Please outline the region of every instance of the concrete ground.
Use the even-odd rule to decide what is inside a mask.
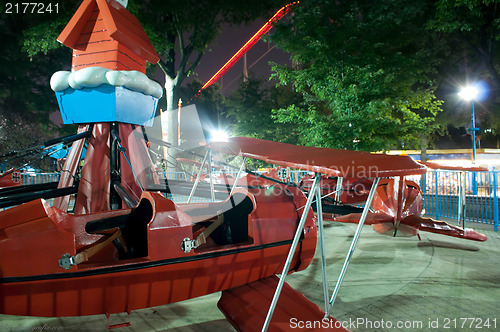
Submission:
[[[467,227],[473,227],[488,235],[488,241],[483,243],[458,239],[431,233],[421,233],[422,241],[415,238],[393,238],[380,235],[367,226],[362,233],[333,310],[332,316],[343,322],[351,331],[412,331],[416,330],[433,331],[447,330],[476,331],[500,330],[500,314],[498,308],[500,301],[500,233],[492,231],[492,227],[469,223]],[[116,331],[235,331],[216,307],[220,294],[214,294],[175,304],[135,311],[131,315],[132,325]],[[82,317],[54,318],[35,318],[0,315],[0,331],[106,331],[107,321],[105,315]],[[327,223],[325,230],[329,286],[331,293],[353,236],[356,225],[349,224]],[[321,279],[321,268],[317,253],[316,258],[306,270],[287,277],[287,282],[322,307],[323,297]],[[111,324],[128,320],[127,314],[111,316]]]

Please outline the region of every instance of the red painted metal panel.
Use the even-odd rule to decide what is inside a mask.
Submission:
[[[468,228],[463,229],[463,228],[452,225],[442,221],[435,220],[431,218],[424,218],[417,215],[411,215],[401,221],[400,226],[407,226],[414,229],[418,231],[418,230],[440,234],[464,239],[476,241],[487,241],[487,236],[472,229]]]
[[[95,124],[92,135],[90,138],[83,167],[81,173],[81,178],[74,210],[76,214],[82,214],[109,210],[109,190],[110,186],[109,153],[109,144],[108,140],[109,130],[109,124],[105,123],[101,124]]]
[[[369,179],[362,179],[345,177],[342,181],[342,190],[340,198],[340,202],[344,204],[351,204],[365,202],[368,197],[369,192],[374,180]],[[332,193],[336,190],[337,184],[337,177],[332,177],[322,176],[320,185],[322,196],[327,195],[331,198],[336,197]],[[314,180],[314,175],[307,174],[299,181],[299,186],[304,192],[309,192]]]
[[[138,270],[79,278],[0,284],[0,292],[3,296],[0,300],[0,312],[4,314],[51,317],[56,316],[74,316],[124,312],[154,306],[177,302],[231,288],[278,273],[282,268],[289,246],[282,246],[234,255],[209,258],[203,260],[165,265]]]
[[[38,201],[26,204],[0,214],[0,234],[6,234],[0,244],[0,262],[2,269],[0,280],[0,313],[19,315],[48,316],[68,316],[116,313],[175,302],[239,286],[275,274],[282,270],[298,220],[296,202],[302,202],[304,198],[302,192],[292,193],[299,196],[293,199],[286,190],[270,195],[257,190],[253,193],[246,192],[254,201],[255,207],[249,218],[249,240],[241,243],[219,244],[211,242],[188,253],[183,252],[180,245],[185,237],[194,238],[195,224],[182,208],[158,194],[144,193],[142,199],[150,202],[151,220],[147,225],[147,255],[119,260],[116,249],[111,245],[88,261],[64,271],[57,263],[63,253],[74,254],[103,239],[102,235],[85,233],[85,226],[89,221],[98,220],[108,222],[114,218],[129,216],[134,223],[148,221],[144,210],[132,217],[133,209],[127,209],[79,215],[67,214],[56,208],[45,207]],[[293,267],[302,267],[311,260],[314,254],[316,231],[313,217],[309,214],[302,246],[297,249],[292,263]],[[26,265],[21,264],[23,255],[28,255],[33,252],[43,253],[42,258],[32,254]],[[91,153],[96,142],[92,140],[87,154]],[[93,168],[95,174],[104,173]],[[82,178],[83,183],[89,178]]]
[[[145,73],[146,69],[146,61],[136,55],[129,49],[112,39],[92,44],[88,44],[85,51],[74,50],[73,53],[72,66],[74,71],[87,67],[94,66],[99,66],[114,70],[136,70]]]
[[[16,207],[14,211],[9,213],[0,215],[0,258],[2,273],[2,277],[7,276],[13,277],[30,275],[35,271],[41,275],[51,273],[58,269],[58,259],[53,259],[64,252],[74,253],[75,235],[63,229],[56,224],[47,216],[43,202],[39,200]],[[12,215],[12,219],[8,218]]]
[[[74,46],[74,49],[84,51],[87,49],[89,43],[101,42],[105,40],[110,40],[111,38],[105,27],[101,27],[95,26],[96,21],[88,21],[84,31],[89,30],[91,32],[82,33],[79,37]]]
[[[21,184],[21,175],[19,170],[11,169],[3,173],[0,173],[0,188],[7,187],[20,186]]]
[[[109,35],[109,33],[105,30],[99,30],[88,34],[82,34],[78,40],[75,46],[77,50],[81,51],[78,53],[90,52],[95,50],[96,44],[113,40]],[[94,49],[90,49],[93,45]]]
[[[124,7],[113,1],[103,0],[95,0],[97,3],[103,17],[105,25],[111,36],[118,41],[128,47],[146,60],[153,64],[159,62],[159,57],[136,17],[131,14]]]
[[[446,164],[446,161],[428,161],[424,162],[419,162],[421,163],[428,167],[432,169],[451,170],[462,171],[479,172],[484,171],[484,172],[488,171],[488,168],[472,164],[466,165],[461,166],[455,165]]]
[[[381,234],[392,236],[398,235],[403,236],[416,236],[420,230],[449,236],[478,241],[486,241],[488,237],[471,229],[465,229],[451,225],[443,221],[439,221],[429,218],[425,218],[421,217],[422,211],[422,195],[419,187],[414,181],[404,180],[404,186],[402,180],[397,184],[394,179],[388,179],[380,182],[371,205],[372,212],[368,212],[365,224],[372,225],[374,230]],[[361,213],[353,213],[348,215],[335,217],[335,221],[351,223],[358,223],[361,217]]]
[[[278,279],[275,275],[246,285],[224,291],[218,303],[218,307],[224,314],[229,322],[239,331],[251,332],[261,331],[263,325],[278,283]],[[294,289],[285,282],[269,327],[269,331],[290,331],[295,329],[300,330],[314,331],[318,330],[341,331],[347,331],[338,320],[330,317],[324,320],[324,312],[315,304],[309,300],[302,294]],[[304,328],[307,321],[311,324],[308,328]]]

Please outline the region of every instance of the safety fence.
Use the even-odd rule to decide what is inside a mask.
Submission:
[[[494,229],[498,231],[499,219],[499,171],[475,172],[432,170],[419,178],[415,178],[420,184],[424,200],[424,207],[426,214],[438,219],[442,217],[494,225]]]
[[[499,197],[500,193],[499,180],[499,171],[475,172],[432,170],[421,176],[408,177],[420,185],[423,196],[423,207],[426,214],[436,219],[447,218],[494,225],[494,229],[498,231],[499,221]],[[59,173],[20,173],[20,179],[21,185],[26,185],[59,181]],[[194,181],[195,175],[184,172],[160,172],[158,176],[171,180]],[[285,174],[287,182],[298,184],[300,180],[307,172],[303,171],[287,170]],[[179,203],[187,202],[189,194],[177,194],[174,187],[173,194],[168,194],[168,197]],[[208,202],[211,198],[194,196],[190,202]],[[235,179],[237,172],[226,172],[226,177]],[[213,179],[222,175],[214,172]],[[203,182],[208,183],[206,177]]]

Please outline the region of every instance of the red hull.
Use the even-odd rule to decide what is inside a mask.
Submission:
[[[165,264],[160,266],[134,269],[138,266],[129,265],[130,271],[108,273],[89,276],[85,274],[99,273],[99,269],[93,269],[57,275],[36,276],[32,278],[51,278],[47,280],[29,281],[30,277],[6,279],[10,280],[23,280],[19,282],[1,283],[1,293],[0,311],[4,314],[48,317],[93,315],[107,313],[118,313],[176,302],[228,289],[254,281],[279,272],[290,245],[282,245],[276,247],[220,256],[181,263],[172,260],[163,262],[149,262],[145,260],[143,265]],[[118,265],[118,270],[126,266]]]
[[[221,245],[211,241],[187,253],[180,248],[184,237],[193,238],[198,231],[196,218],[188,215],[194,207],[209,208],[212,203],[178,206],[158,194],[144,193],[141,202],[137,208],[82,215],[69,215],[55,208],[48,207],[41,201],[34,201],[0,213],[0,265],[2,273],[0,280],[0,314],[39,316],[74,316],[115,313],[171,303],[239,286],[281,272],[300,216],[296,210],[305,204],[305,196],[293,187],[268,197],[264,192],[244,193],[253,199],[254,209],[248,216],[248,241]],[[64,271],[58,264],[61,255],[68,252],[71,256],[102,240],[105,236],[85,233],[85,225],[94,220],[110,220],[127,216],[141,218],[148,215],[144,207],[150,203],[152,211],[151,219],[147,224],[147,256],[128,259],[118,259],[117,249],[110,244],[88,261]],[[311,210],[309,211],[303,238],[296,252],[292,266],[296,271],[308,266],[314,255],[316,244],[316,229]]]

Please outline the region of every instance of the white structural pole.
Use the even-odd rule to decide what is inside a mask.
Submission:
[[[315,195],[316,193],[317,218],[318,235],[320,248],[320,258],[322,270],[323,291],[324,295],[325,314],[329,307],[329,302],[328,285],[326,267],[326,258],[324,240],[324,228],[322,208],[321,193],[321,187],[317,185]],[[316,176],[320,176],[318,173]]]
[[[309,210],[311,207],[313,199],[316,193],[316,187],[318,187],[320,182],[320,177],[317,173],[311,189],[308,196],[307,201],[305,206],[290,249],[274,295],[265,321],[261,331],[263,332],[267,331],[278,300],[291,264],[297,246],[300,239]]]
[[[337,296],[344,277],[349,264],[351,260],[361,232],[369,210],[380,179],[381,178],[375,178],[367,200],[366,202],[360,219],[353,239],[350,246],[349,250],[342,268],[338,279],[331,297],[328,310],[325,314],[325,318],[329,316],[334,303]]]
[[[191,203],[190,202],[199,183],[201,175],[201,173],[205,164],[210,153],[210,149],[208,149],[200,166],[196,179],[189,196],[187,202],[187,203]]]

